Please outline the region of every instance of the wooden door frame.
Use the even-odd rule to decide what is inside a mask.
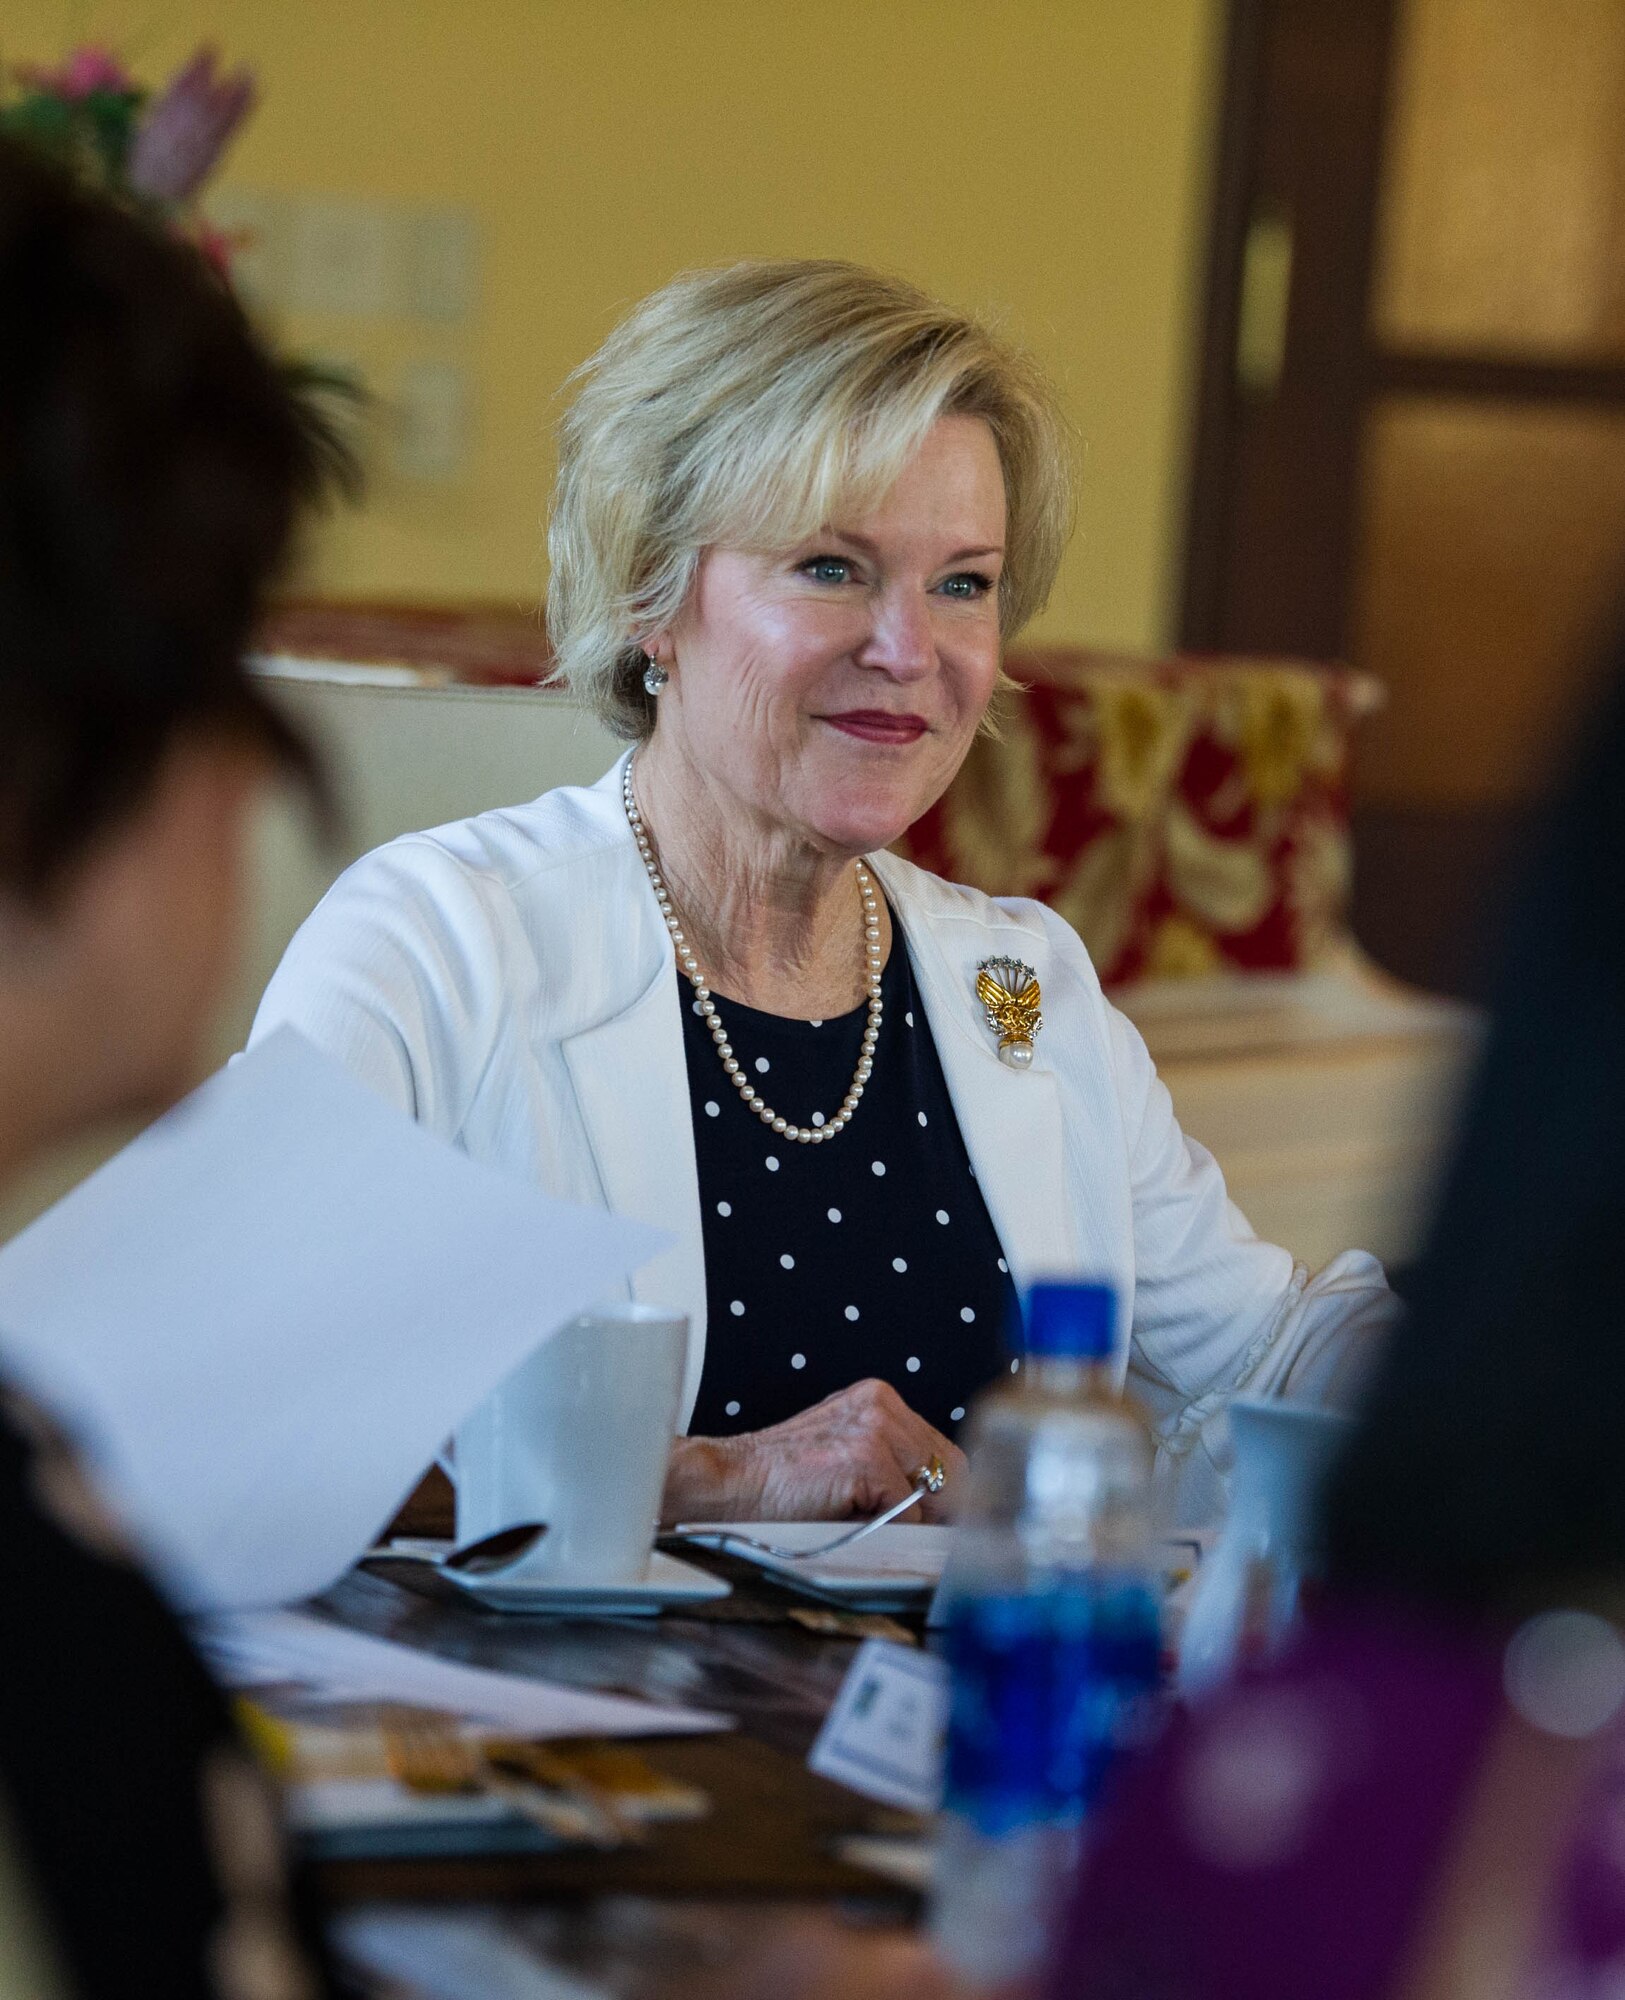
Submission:
[[[1222,570],[1226,538],[1220,530],[1228,496],[1235,419],[1235,359],[1245,233],[1252,203],[1252,155],[1259,104],[1259,67],[1266,0],[1227,0],[1197,371],[1196,417],[1187,484],[1185,531],[1177,640],[1182,649],[1201,650],[1217,647],[1223,589]]]
[[[1334,659],[1347,648],[1352,543],[1356,528],[1361,418],[1372,358],[1367,331],[1395,0],[1229,0],[1225,46],[1178,628],[1179,644],[1197,650],[1285,652]],[[1275,395],[1265,403],[1248,399],[1237,386],[1236,357],[1245,247],[1251,218],[1267,204],[1297,217],[1284,369]],[[1269,518],[1290,513],[1299,557],[1290,571],[1268,581],[1247,573],[1248,554],[1268,539]],[[1307,36],[1294,42],[1293,27],[1313,19],[1317,45],[1331,32],[1337,61],[1309,60]],[[1270,119],[1271,90],[1290,80],[1295,120]],[[1248,461],[1268,457],[1271,476],[1243,498]]]
[[[1178,627],[1179,643],[1196,650],[1269,650],[1341,658],[1347,646],[1364,405],[1379,392],[1542,404],[1625,404],[1625,362],[1532,360],[1490,353],[1409,351],[1380,347],[1372,337],[1370,307],[1398,0],[1229,0],[1208,249]],[[1238,390],[1235,365],[1245,249],[1250,219],[1271,202],[1306,215],[1292,285],[1285,367],[1277,395],[1267,404],[1251,402]],[[1294,600],[1280,622],[1236,601],[1238,550],[1250,524],[1235,518],[1248,454],[1261,448],[1274,454],[1275,516],[1289,513],[1306,575],[1287,579]],[[1293,27],[1313,24],[1315,39],[1335,44],[1338,60],[1311,64],[1292,44]],[[1270,128],[1284,110],[1293,126],[1283,134]],[[1319,120],[1303,118],[1304,100],[1313,100]]]

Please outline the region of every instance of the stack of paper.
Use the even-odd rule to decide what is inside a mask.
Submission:
[[[286,1604],[324,1590],[369,1546],[449,1433],[547,1334],[599,1299],[625,1293],[628,1274],[666,1240],[653,1229],[547,1199],[533,1186],[483,1167],[429,1135],[287,1029],[215,1077],[0,1252],[0,1371],[36,1393],[80,1439],[103,1486],[184,1608],[215,1610]]]
[[[353,1631],[311,1613],[275,1610],[201,1622],[196,1631],[219,1679],[240,1688],[296,1683],[329,1701],[393,1703],[448,1712],[509,1734],[533,1738],[704,1733],[732,1726],[729,1718],[709,1712],[664,1706],[455,1663],[421,1650]]]

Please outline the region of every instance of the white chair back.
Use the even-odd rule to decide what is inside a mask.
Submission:
[[[261,994],[294,932],[340,871],[360,854],[404,832],[438,825],[496,806],[522,802],[558,785],[594,782],[623,747],[581,703],[561,694],[525,688],[405,685],[272,672],[264,677],[273,698],[319,747],[330,764],[345,819],[343,838],[335,848],[319,848],[299,802],[284,796],[268,801],[253,832],[253,877],[237,973],[208,1042],[214,1067],[243,1045]],[[43,1160],[9,1188],[0,1209],[0,1241],[8,1237],[97,1166],[132,1134],[122,1129],[98,1134]]]

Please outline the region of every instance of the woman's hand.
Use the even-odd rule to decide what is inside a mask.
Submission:
[[[775,1426],[730,1438],[677,1438],[669,1466],[662,1509],[664,1522],[719,1520],[842,1520],[875,1514],[909,1494],[917,1472],[935,1455],[948,1473],[942,1492],[922,1498],[917,1517],[926,1521],[950,1519],[964,1490],[966,1460],[956,1446],[911,1410],[889,1384],[867,1378]]]

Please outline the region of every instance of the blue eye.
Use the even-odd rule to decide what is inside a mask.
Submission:
[[[851,581],[853,565],[848,559],[831,556],[816,556],[801,565],[802,571],[819,583],[830,584],[842,584]]]
[[[945,595],[965,600],[972,600],[986,595],[993,587],[991,579],[983,574],[975,572],[960,572],[947,577],[940,587]]]

